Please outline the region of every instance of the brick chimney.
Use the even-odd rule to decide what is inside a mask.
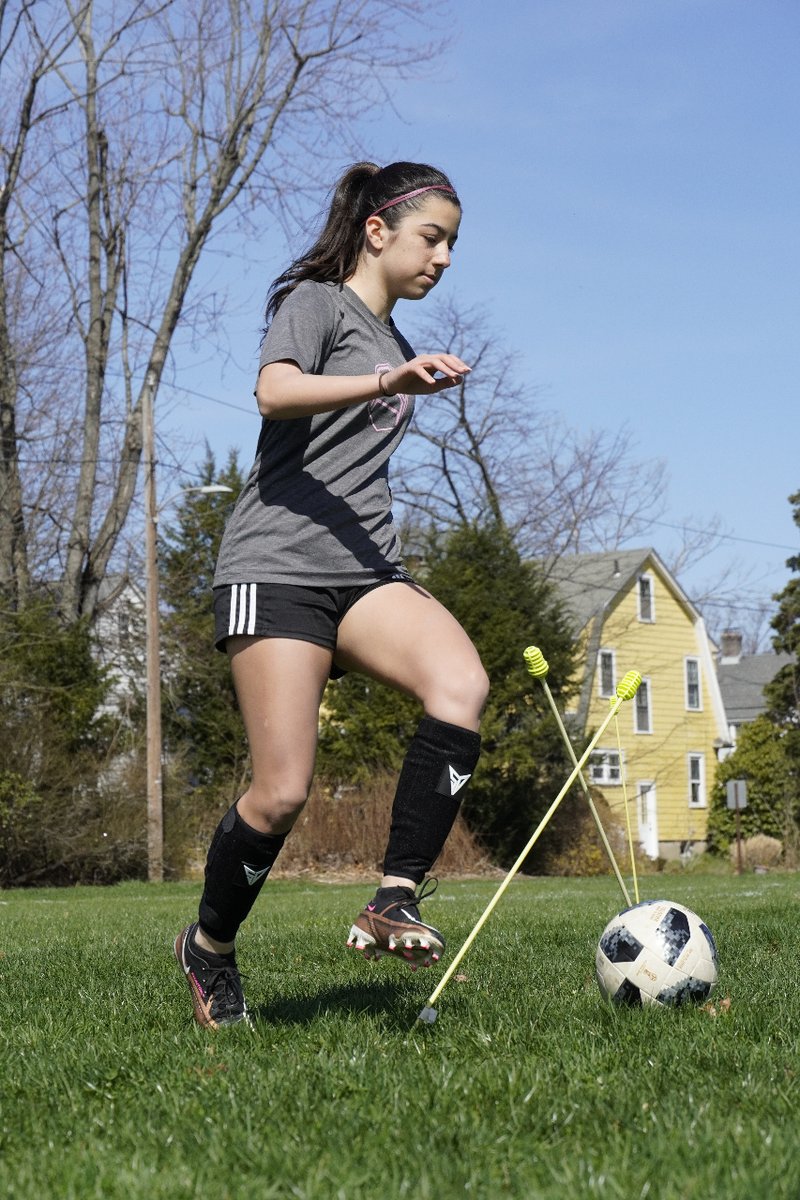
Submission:
[[[742,655],[743,634],[740,630],[732,629],[725,629],[721,635],[720,664],[726,665],[731,664],[736,664],[740,662]]]

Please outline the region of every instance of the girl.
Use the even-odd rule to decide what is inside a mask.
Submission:
[[[445,945],[443,935],[419,918],[417,888],[443,848],[480,751],[479,724],[489,685],[476,650],[456,619],[406,573],[392,519],[387,463],[411,419],[415,398],[459,385],[470,368],[453,353],[415,354],[390,318],[397,299],[422,300],[449,266],[461,219],[461,204],[447,176],[430,166],[403,162],[380,168],[371,163],[356,163],[338,181],[324,229],[313,247],[279,276],[270,290],[256,395],[263,421],[255,462],[224,534],[214,584],[216,645],[228,653],[251,754],[253,782],[218,826],[209,850],[198,920],[179,933],[174,950],[190,987],[196,1021],[211,1028],[248,1018],[235,958],[234,940],[308,796],[316,751],[319,707],[329,675],[355,670],[419,699],[425,713],[408,748],[395,796],[381,884],[350,930],[348,944],[372,959],[386,952],[404,957],[412,968],[439,960]]]

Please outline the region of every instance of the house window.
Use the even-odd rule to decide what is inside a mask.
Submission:
[[[698,658],[685,658],[686,706],[687,710],[699,711],[701,708],[700,666]]]
[[[125,646],[129,643],[131,634],[130,621],[129,613],[125,610],[120,610],[117,615],[118,642],[121,646]]]
[[[642,622],[653,622],[655,619],[654,613],[653,582],[651,575],[641,575],[638,580],[638,619]]]
[[[643,680],[639,686],[634,699],[634,726],[636,733],[652,733],[651,711],[649,681]]]
[[[615,693],[616,680],[615,675],[615,655],[613,651],[601,650],[598,655],[599,694],[603,697],[612,697]]]
[[[705,770],[705,756],[701,754],[688,754],[689,807],[706,807]]]
[[[589,764],[589,775],[591,783],[599,785],[622,785],[622,765],[619,750],[595,750],[590,757]]]

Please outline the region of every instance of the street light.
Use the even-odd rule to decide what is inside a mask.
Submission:
[[[155,465],[151,442],[152,424],[146,421],[144,442],[149,451],[145,459],[145,520],[146,530],[145,551],[146,555],[145,622],[146,657],[147,845],[149,882],[163,882],[163,813],[160,648],[159,583],[157,548],[157,532],[158,514],[180,495],[192,492],[205,494],[230,493],[235,490],[225,485],[215,484],[184,488],[167,499],[159,508],[156,504]]]

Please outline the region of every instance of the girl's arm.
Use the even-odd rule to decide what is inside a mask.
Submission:
[[[256,398],[260,414],[271,419],[289,419],[333,411],[380,397],[402,393],[416,395],[429,395],[460,384],[470,369],[458,356],[448,354],[429,354],[418,356],[400,366],[382,373],[354,376],[330,376],[306,374],[290,359],[267,364],[261,368],[256,386]]]

